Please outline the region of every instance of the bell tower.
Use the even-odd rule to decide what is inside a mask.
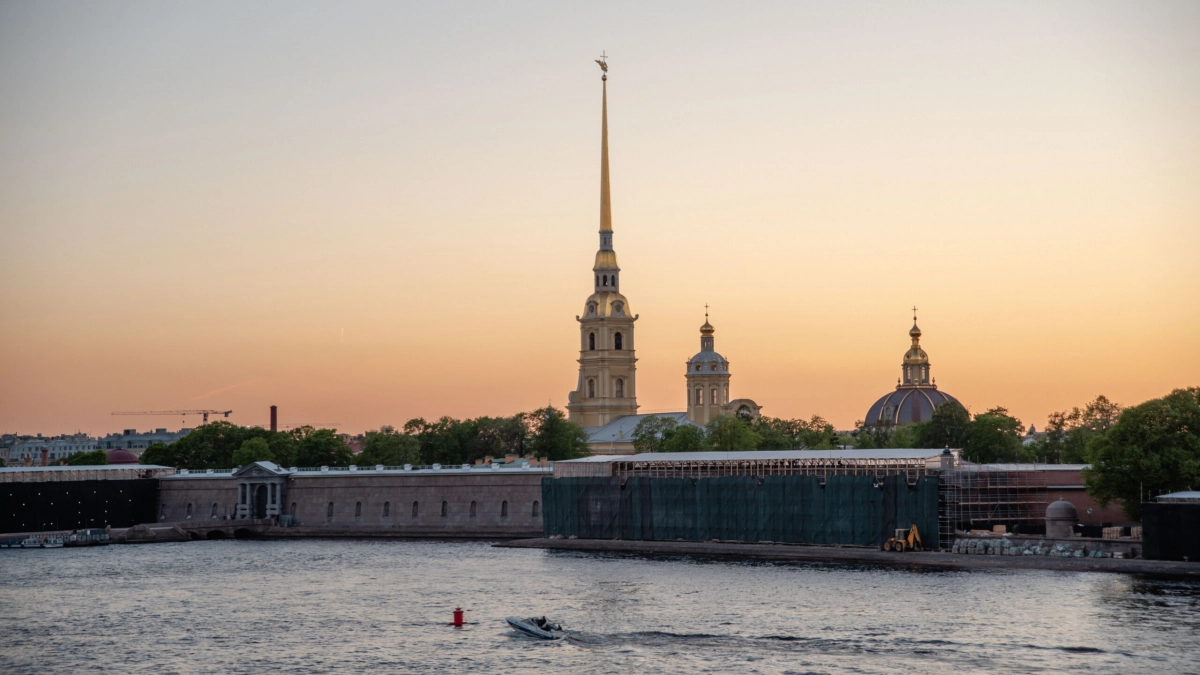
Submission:
[[[576,390],[569,393],[567,408],[570,420],[587,427],[600,427],[621,416],[637,414],[634,324],[638,316],[631,313],[628,301],[620,292],[619,282],[620,270],[614,248],[610,198],[606,91],[607,71],[606,56],[596,61],[602,69],[602,124],[599,246],[592,271],[594,290],[585,303],[584,315],[575,317],[580,327],[579,375]]]

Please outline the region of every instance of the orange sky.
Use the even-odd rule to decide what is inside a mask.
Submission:
[[[998,6],[888,5],[712,7],[688,3],[569,8],[548,4],[404,7],[393,4],[0,5],[0,364],[0,432],[52,433],[180,426],[180,418],[112,418],[117,409],[233,408],[237,424],[266,424],[269,404],[281,406],[281,423],[334,423],[352,433],[416,417],[498,415],[564,402],[576,382],[577,316],[589,292],[598,221],[600,50],[610,53],[609,97],[615,245],[637,325],[639,402],[644,410],[684,409],[684,360],[698,350],[704,303],[710,303],[718,350],[732,361],[732,396],[753,398],[772,416],[823,416],[846,428],[895,383],[915,303],[938,385],[977,412],[1002,404],[1028,424],[1101,394],[1130,405],[1200,380],[1200,5],[1084,2]]]

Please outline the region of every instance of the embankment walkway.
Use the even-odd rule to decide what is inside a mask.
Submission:
[[[1064,558],[1045,556],[968,555],[936,552],[919,552],[897,553],[864,548],[800,545],[705,542],[571,539],[553,539],[539,538],[507,541],[494,544],[499,547],[652,555],[689,556],[851,564],[883,565],[907,568],[970,569],[1015,569],[1140,574],[1200,580],[1200,563],[1134,559]]]

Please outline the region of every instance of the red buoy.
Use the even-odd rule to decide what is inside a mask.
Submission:
[[[464,623],[463,617],[464,613],[461,608],[455,608],[453,614],[453,621],[452,625],[456,627],[462,627]]]

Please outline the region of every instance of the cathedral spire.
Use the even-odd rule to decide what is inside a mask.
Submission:
[[[602,135],[601,158],[601,193],[600,216],[600,233],[612,233],[610,190],[608,140],[607,113],[606,82],[607,78],[607,68],[606,57],[602,52],[602,57],[596,61],[602,69]]]
[[[593,269],[595,273],[595,284],[597,292],[604,290],[618,291],[617,283],[619,267],[613,245],[613,237],[611,217],[607,116],[607,69],[606,56],[602,54],[601,58],[596,60],[602,70],[602,132],[601,155],[601,187],[599,245]]]

